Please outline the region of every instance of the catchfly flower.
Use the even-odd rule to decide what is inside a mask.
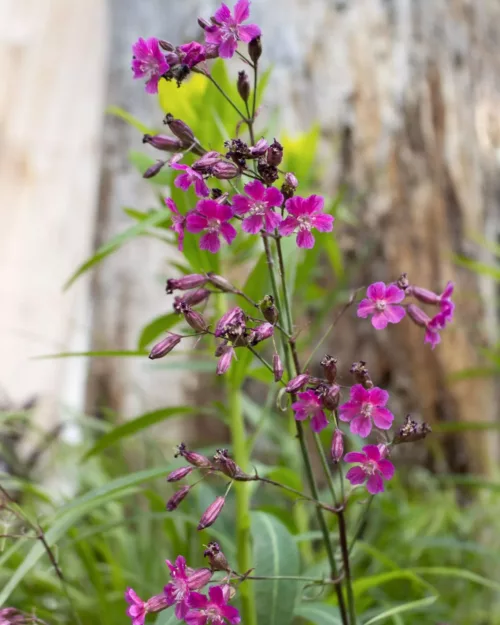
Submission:
[[[179,251],[183,251],[184,233],[186,220],[185,216],[180,213],[174,201],[170,198],[165,198],[165,203],[167,207],[171,211],[172,215],[172,224],[171,228],[178,236],[178,247]]]
[[[386,328],[389,322],[394,324],[400,322],[404,317],[406,313],[405,309],[399,305],[405,297],[405,291],[393,284],[387,286],[382,282],[377,282],[370,285],[367,290],[367,298],[362,300],[359,304],[357,312],[357,316],[363,318],[373,315],[371,321],[374,328],[379,330]]]
[[[350,428],[352,433],[357,434],[363,438],[367,437],[370,433],[372,429],[372,422],[379,428],[385,430],[390,428],[395,417],[385,406],[389,398],[389,393],[377,387],[366,389],[359,383],[351,387],[349,401],[339,406],[339,419],[345,422],[350,422]]]
[[[178,162],[183,156],[181,153],[174,155],[170,161],[170,167],[173,169],[183,171],[184,173],[178,176],[175,180],[174,185],[184,191],[187,191],[191,185],[194,185],[195,194],[199,197],[208,197],[210,190],[208,186],[207,186],[201,173],[196,171],[187,165]]]
[[[249,234],[257,234],[262,229],[271,234],[278,226],[282,220],[281,215],[275,212],[273,208],[281,206],[284,198],[281,192],[274,187],[266,188],[260,181],[257,180],[247,183],[244,188],[246,195],[235,195],[233,199],[234,213],[245,217],[242,223],[242,229]]]
[[[146,93],[154,94],[158,92],[158,83],[161,76],[169,70],[169,66],[160,48],[158,39],[154,38],[143,39],[139,38],[137,42],[132,46],[133,55],[132,68],[135,79],[142,78],[146,78]]]
[[[188,597],[187,603],[190,608],[184,618],[188,625],[222,625],[226,622],[232,625],[237,625],[241,620],[238,610],[233,606],[229,605],[228,602],[231,590],[227,584],[223,586],[213,586],[209,588],[208,597],[202,594],[195,592],[190,593]]]
[[[384,491],[384,487],[383,480],[391,480],[395,472],[394,465],[388,460],[383,458],[379,446],[375,445],[368,445],[363,447],[363,452],[349,452],[344,457],[344,461],[348,463],[358,463],[360,465],[350,468],[345,477],[350,481],[352,485],[358,485],[366,482],[366,486],[369,493],[373,495]]]
[[[191,591],[199,589],[206,585],[210,579],[212,575],[210,570],[206,568],[194,570],[187,567],[184,556],[179,555],[176,559],[174,564],[168,560],[165,561],[170,570],[171,580],[164,588],[164,593],[169,606],[176,605],[175,614],[178,619],[182,620],[186,615],[188,608],[187,599]]]
[[[206,232],[200,239],[200,249],[207,250],[215,254],[220,248],[220,234],[229,245],[235,238],[237,233],[234,227],[228,222],[234,216],[231,207],[217,202],[214,200],[208,199],[199,201],[194,212],[188,214],[186,220],[187,230],[192,233]]]
[[[328,426],[328,421],[324,411],[321,399],[313,390],[308,390],[297,394],[298,401],[292,404],[292,408],[295,413],[295,419],[298,421],[302,421],[311,416],[311,427],[314,432],[319,432]]]
[[[334,217],[323,212],[324,206],[324,198],[318,195],[312,195],[307,198],[296,196],[287,200],[285,205],[288,215],[285,219],[279,226],[279,232],[281,236],[288,236],[297,232],[296,240],[298,247],[308,249],[314,248],[315,239],[310,230],[315,229],[321,232],[330,232],[333,228]]]
[[[219,57],[227,59],[232,58],[238,46],[238,40],[247,43],[261,35],[261,29],[255,24],[242,25],[250,17],[250,4],[249,0],[238,0],[234,8],[234,13],[232,14],[228,6],[224,4],[217,10],[214,16],[214,24],[205,26],[205,39],[207,43],[219,45]]]

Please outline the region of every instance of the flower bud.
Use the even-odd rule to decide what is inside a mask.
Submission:
[[[369,389],[373,388],[374,386],[364,360],[358,362],[354,362],[351,367],[350,372],[354,376],[357,383],[361,384],[364,388]]]
[[[169,607],[169,602],[167,597],[164,593],[151,597],[145,604],[146,613],[157,613]]]
[[[409,304],[407,307],[407,311],[408,315],[413,322],[417,325],[421,327],[426,327],[430,320],[429,316],[422,310],[417,306],[413,304]]]
[[[165,40],[159,40],[159,44],[162,49],[168,52],[172,52],[175,50],[175,46],[171,43]]]
[[[210,272],[207,274],[209,282],[219,289],[225,292],[238,293],[238,291],[227,279],[212,272]]]
[[[335,384],[330,386],[322,385],[319,390],[319,395],[322,401],[322,404],[325,409],[333,411],[337,409],[339,404],[340,398],[340,387]]]
[[[239,94],[243,101],[246,102],[248,101],[250,93],[250,84],[249,80],[248,75],[244,70],[238,72],[237,89]]]
[[[205,153],[202,157],[193,163],[192,168],[194,170],[204,174],[208,174],[212,172],[212,167],[222,159],[222,155],[215,151],[210,151]]]
[[[269,164],[265,158],[261,158],[258,162],[257,167],[258,173],[262,178],[265,184],[269,186],[273,184],[279,177],[279,173],[276,166]]]
[[[409,289],[409,294],[413,296],[418,300],[423,303],[427,304],[436,305],[440,303],[440,296],[437,294],[427,289],[421,287],[415,286],[410,286]]]
[[[268,164],[275,167],[279,166],[282,161],[283,157],[283,147],[275,138],[273,142],[269,147],[266,154],[266,159]]]
[[[181,141],[176,137],[172,137],[165,135],[160,134],[152,136],[146,133],[143,137],[143,143],[147,143],[153,147],[159,150],[171,152],[177,152],[182,149],[183,145]]]
[[[272,363],[273,361],[273,366],[274,380],[275,382],[279,382],[282,378],[284,371],[283,365],[279,355],[278,353],[274,353]]]
[[[220,161],[213,166],[212,171],[212,175],[219,179],[225,180],[234,178],[240,174],[240,170],[238,166],[232,162],[224,161]]]
[[[197,21],[199,26],[204,30],[208,29],[206,28],[211,28],[212,25],[206,20],[203,18],[199,17]]]
[[[266,322],[254,328],[251,334],[249,341],[250,345],[255,345],[273,336],[274,330],[274,326],[270,323]]]
[[[190,127],[186,123],[179,119],[175,119],[169,112],[165,118],[164,124],[165,122],[173,134],[181,140],[184,146],[189,146],[196,142],[194,134]]]
[[[402,273],[398,279],[396,283],[396,284],[400,289],[405,290],[410,286],[407,273]]]
[[[235,352],[232,346],[226,344],[219,350],[218,348],[219,353],[215,355],[219,355],[219,358],[216,370],[217,375],[221,375],[227,372],[235,355]]]
[[[197,332],[206,332],[208,328],[208,324],[200,313],[192,309],[190,305],[182,304],[180,308],[181,308],[181,313],[183,314],[186,321],[191,328]]]
[[[178,447],[175,455],[176,459],[179,456],[183,457],[187,462],[196,467],[201,468],[213,468],[211,461],[205,456],[197,452],[186,449],[186,445],[182,442]]]
[[[286,199],[293,197],[298,186],[298,181],[296,177],[293,173],[290,172],[285,174],[284,182],[281,188],[282,193]]]
[[[229,455],[227,449],[218,449],[213,457],[214,463],[217,469],[229,477],[235,479],[248,477],[238,465],[234,461]]]
[[[289,393],[293,393],[299,390],[305,386],[309,382],[310,378],[309,374],[303,373],[295,377],[290,380],[284,390]]]
[[[257,63],[259,59],[262,54],[262,48],[261,37],[259,36],[250,41],[248,47],[248,51],[250,58],[254,64],[258,64]]]
[[[181,480],[188,475],[193,471],[193,467],[189,466],[190,467],[181,467],[172,471],[167,477],[167,482],[173,482]]]
[[[250,147],[249,151],[251,157],[256,158],[262,156],[268,151],[269,145],[267,141],[263,138],[260,138],[254,146]]]
[[[224,314],[218,322],[215,331],[215,337],[223,337],[228,332],[233,332],[236,330],[244,331],[246,324],[246,317],[244,311],[239,307],[234,307]]]
[[[161,170],[166,163],[166,161],[164,161],[158,160],[158,161],[147,169],[143,174],[143,178],[148,179],[153,177],[157,175]]]
[[[207,276],[200,274],[190,274],[178,279],[168,279],[166,285],[166,290],[167,294],[171,294],[175,290],[180,290],[182,291],[194,289],[203,286],[207,281]]]
[[[205,44],[205,55],[206,59],[211,59],[218,58],[219,56],[219,45],[217,44]]]
[[[224,554],[220,549],[219,544],[216,542],[212,541],[208,543],[207,548],[204,552],[204,557],[208,558],[210,566],[213,571],[222,571],[231,572],[227,559]]]
[[[278,321],[279,315],[278,310],[274,304],[274,298],[270,295],[266,295],[259,303],[259,307],[265,319],[270,323],[274,324]]]
[[[405,421],[396,434],[392,442],[393,445],[417,441],[422,439],[432,432],[431,428],[427,423],[423,422],[420,423],[412,419],[410,415],[406,415]]]
[[[172,496],[167,502],[166,507],[167,511],[174,511],[180,504],[185,498],[188,494],[191,488],[190,486],[183,486],[182,488],[175,492]]]
[[[219,496],[212,504],[211,503],[203,514],[197,527],[199,531],[211,526],[217,519],[225,503],[225,497]]]
[[[151,360],[162,358],[175,348],[181,341],[182,337],[176,334],[171,334],[155,345],[150,352],[149,357]]]
[[[332,384],[335,382],[337,375],[337,359],[336,359],[329,355],[325,355],[321,361],[321,365],[323,369],[325,377],[330,384]]]
[[[187,305],[192,306],[199,304],[203,302],[209,298],[211,293],[209,290],[203,288],[199,288],[181,297],[179,296],[175,296],[173,307],[175,312],[180,313],[183,305]]]
[[[333,463],[338,463],[341,459],[343,455],[344,451],[343,432],[338,428],[336,428],[333,434],[331,446],[331,455]]]
[[[209,582],[212,577],[212,571],[207,568],[201,568],[199,569],[195,569],[192,573],[188,575],[188,579],[187,582],[189,590],[197,590],[205,586]]]

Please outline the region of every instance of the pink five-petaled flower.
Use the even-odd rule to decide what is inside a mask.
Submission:
[[[158,39],[154,38],[149,38],[145,40],[141,37],[132,47],[133,54],[132,67],[135,79],[147,77],[146,86],[146,93],[154,94],[158,92],[158,83],[161,76],[170,69],[163,53],[161,52]]]
[[[261,29],[255,24],[242,25],[242,23],[248,19],[250,14],[249,8],[250,4],[249,0],[238,0],[234,8],[234,15],[232,15],[230,9],[224,4],[217,10],[214,16],[216,23],[205,28],[205,39],[207,43],[219,45],[219,56],[222,58],[232,58],[237,48],[238,41],[248,43],[253,39],[261,35]]]
[[[262,229],[271,234],[278,227],[283,218],[273,210],[273,207],[280,207],[283,202],[283,196],[280,191],[274,187],[266,188],[260,181],[256,180],[245,185],[244,190],[248,197],[241,195],[234,195],[233,200],[234,210],[237,215],[246,215],[242,223],[242,229],[249,234],[256,234]]]
[[[193,570],[186,567],[186,562],[184,556],[178,556],[174,565],[169,560],[165,560],[170,570],[171,580],[164,588],[164,592],[169,606],[176,604],[175,613],[176,619],[183,620],[188,610],[188,605],[187,600],[190,592],[198,589],[207,584],[211,577],[211,571],[208,569],[201,569]]]
[[[174,184],[183,191],[187,191],[191,185],[194,185],[195,194],[199,197],[208,197],[210,190],[206,184],[201,173],[196,171],[187,165],[179,163],[179,160],[184,156],[180,153],[173,156],[169,163],[171,168],[185,172],[176,178]]]
[[[132,621],[132,625],[143,625],[145,620],[146,612],[146,604],[135,592],[132,588],[128,588],[125,593],[125,599],[129,606],[126,613],[130,617]]]
[[[232,208],[227,205],[217,203],[215,200],[207,199],[198,201],[196,210],[188,214],[186,220],[187,230],[192,233],[207,232],[200,238],[200,249],[207,250],[215,254],[220,248],[220,242],[219,235],[222,235],[229,245],[233,241],[237,233],[234,227],[227,222],[233,217]]]
[[[357,312],[358,317],[365,318],[372,314],[371,322],[374,328],[379,330],[385,328],[390,323],[397,323],[401,321],[406,313],[405,309],[401,306],[397,305],[405,298],[405,291],[393,284],[387,286],[382,282],[377,282],[370,285],[367,290],[367,299],[363,299],[359,304]]]
[[[311,427],[314,432],[320,432],[328,425],[328,421],[322,406],[321,398],[312,390],[306,390],[306,391],[298,393],[298,401],[292,404],[292,408],[295,413],[295,419],[298,421],[302,421],[311,416]]]
[[[166,205],[172,213],[172,224],[171,229],[178,234],[178,247],[179,251],[183,251],[184,233],[185,228],[186,220],[185,216],[180,213],[176,206],[175,202],[170,198],[165,198],[165,203]]]
[[[298,247],[308,249],[314,248],[315,240],[310,230],[314,228],[322,232],[330,232],[333,228],[334,217],[323,212],[324,204],[324,198],[317,195],[312,195],[307,198],[296,196],[287,200],[285,205],[288,215],[284,221],[279,225],[279,233],[283,236],[288,236],[297,231],[297,236],[296,240]]]
[[[187,602],[190,609],[184,618],[187,625],[224,625],[225,621],[233,625],[237,625],[241,620],[238,610],[227,603],[230,595],[230,588],[227,584],[223,586],[213,586],[209,588],[208,597],[202,594],[195,592],[191,592],[188,597]]]
[[[369,493],[373,495],[384,491],[383,479],[388,480],[392,479],[395,470],[393,463],[382,457],[380,449],[377,445],[368,445],[363,447],[363,452],[349,452],[344,456],[344,460],[349,463],[360,463],[360,465],[352,468],[347,472],[346,477],[353,485],[358,485],[366,482],[366,486]]]
[[[395,416],[385,407],[390,395],[385,391],[377,387],[370,389],[366,389],[360,384],[356,384],[350,388],[350,400],[343,404],[339,408],[339,419],[345,422],[350,422],[350,429],[353,434],[357,434],[363,438],[367,437],[370,433],[372,429],[372,419],[376,427],[385,430],[390,429]]]
[[[205,47],[197,41],[193,41],[186,44],[180,45],[178,48],[181,54],[180,58],[181,62],[191,68],[198,64],[206,59],[206,54]]]

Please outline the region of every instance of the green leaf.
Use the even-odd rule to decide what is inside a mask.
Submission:
[[[84,461],[116,443],[140,431],[167,419],[181,415],[192,414],[195,412],[195,408],[184,406],[178,406],[169,408],[161,409],[144,414],[116,427],[112,430],[101,437],[95,445],[86,453],[82,459]]]
[[[99,248],[94,255],[84,262],[78,268],[67,281],[63,288],[66,290],[83,274],[126,243],[145,232],[148,228],[157,226],[166,220],[170,220],[170,211],[166,209],[160,211],[156,211],[140,222],[134,224],[129,228],[113,237]]]
[[[117,106],[109,106],[105,112],[109,114],[119,118],[125,121],[134,127],[138,130],[143,134],[155,134],[154,130],[146,126],[130,113],[121,108]]]
[[[175,313],[171,313],[159,316],[143,327],[138,342],[138,350],[146,349],[145,348],[162,334],[169,330],[182,320],[182,317]]]
[[[381,622],[386,623],[388,618],[402,613],[419,610],[427,607],[433,604],[438,598],[438,596],[431,596],[422,599],[401,604],[388,609],[365,622],[363,625],[370,625]]]
[[[155,625],[173,625],[180,622],[175,615],[175,606],[171,606],[173,607],[168,608],[160,613],[159,614],[155,622]]]
[[[299,552],[292,536],[283,524],[274,517],[262,512],[252,513],[252,531],[254,550],[254,564],[256,576],[294,576],[299,574]],[[268,580],[254,583],[258,621],[259,625],[287,625],[292,621],[298,586],[297,582],[290,580]]]
[[[489,265],[485,263],[478,261],[473,260],[463,257],[456,257],[455,260],[456,264],[478,274],[487,276],[492,278],[497,281],[500,281],[500,268],[493,265]]]
[[[342,625],[342,621],[339,610],[337,607],[329,605],[325,603],[317,602],[305,602],[296,607],[294,614],[299,617],[314,625]]]

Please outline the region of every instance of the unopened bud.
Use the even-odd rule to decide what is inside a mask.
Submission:
[[[182,291],[194,289],[203,286],[207,281],[207,277],[202,274],[190,274],[178,279],[168,279],[166,285],[166,290],[167,294],[171,294],[175,290],[180,290]]]
[[[145,604],[145,610],[147,614],[156,613],[160,612],[166,609],[170,604],[167,597],[165,593],[161,593],[150,598]]]
[[[293,393],[299,390],[305,386],[309,382],[310,378],[309,374],[305,373],[304,374],[300,374],[290,380],[284,390],[289,393]]]
[[[177,452],[175,455],[175,457],[181,456],[189,463],[194,466],[200,468],[213,468],[211,461],[205,456],[197,452],[193,451],[187,449],[185,443],[178,444]]]
[[[212,577],[212,571],[207,568],[201,568],[195,570],[191,573],[188,576],[187,582],[189,590],[197,590],[204,587],[208,583]]]
[[[338,463],[341,459],[343,455],[344,451],[343,432],[338,428],[336,428],[333,434],[331,446],[331,455],[333,463]]]
[[[323,369],[325,377],[329,383],[333,384],[335,382],[337,375],[337,359],[336,359],[329,355],[325,355],[321,361],[321,365]]]
[[[211,59],[218,58],[219,56],[219,45],[217,44],[205,44],[205,55],[206,59]]]
[[[248,74],[243,70],[238,73],[237,88],[239,94],[243,101],[247,103],[250,93],[250,84]]]
[[[196,142],[194,134],[190,127],[186,123],[179,119],[175,119],[169,112],[165,118],[164,123],[166,123],[173,134],[181,140],[184,146],[189,146]]]
[[[235,478],[239,475],[244,475],[244,473],[241,469],[228,454],[227,449],[218,449],[215,454],[213,458],[216,468],[226,475],[231,478]]]
[[[440,296],[437,294],[427,289],[421,287],[415,286],[410,286],[409,289],[411,295],[421,302],[427,304],[436,305],[440,303]]]
[[[218,179],[226,180],[234,178],[240,174],[240,170],[238,166],[232,162],[226,161],[221,161],[212,166],[212,175]]]
[[[266,295],[259,303],[259,307],[265,319],[270,323],[274,324],[278,321],[279,315],[278,310],[274,304],[274,298],[270,295]]]
[[[227,372],[235,355],[234,348],[230,345],[224,345],[221,349],[217,348],[219,353],[216,352],[216,355],[219,355],[219,359],[217,365],[216,371],[217,375],[221,375]]]
[[[167,511],[173,511],[176,509],[189,493],[191,486],[184,486],[176,492],[172,496],[167,502],[166,507]]]
[[[426,327],[430,320],[429,316],[422,310],[417,306],[413,304],[409,304],[407,307],[407,311],[408,315],[413,322],[417,325],[421,327]]]
[[[222,155],[215,151],[210,151],[205,153],[202,157],[193,163],[192,168],[198,172],[206,174],[212,172],[212,167],[222,159]]]
[[[150,352],[149,357],[151,360],[162,358],[175,348],[181,341],[182,337],[176,334],[171,334],[155,345]]]
[[[289,172],[285,174],[284,182],[281,188],[282,193],[286,199],[293,197],[298,186],[298,181],[296,177],[293,173]]]
[[[204,552],[204,557],[208,558],[210,566],[213,571],[222,571],[231,572],[227,559],[224,554],[220,549],[219,544],[213,541],[209,542],[205,551]]]
[[[182,149],[183,145],[181,141],[176,137],[171,137],[167,135],[158,134],[153,136],[146,133],[143,137],[143,143],[146,143],[159,150],[171,152],[177,152]]]
[[[210,272],[207,274],[209,282],[219,289],[225,292],[237,293],[238,291],[227,279],[223,277],[212,272]]]
[[[171,482],[180,481],[188,475],[193,471],[193,467],[192,466],[188,467],[183,467],[173,470],[167,477],[167,482]]]
[[[182,309],[183,305],[187,305],[192,306],[199,304],[203,302],[209,298],[211,293],[209,290],[203,288],[199,288],[181,297],[177,295],[174,299],[173,307],[175,312],[180,313]]]
[[[432,432],[431,428],[427,423],[423,422],[420,423],[412,419],[410,415],[407,415],[404,423],[400,428],[392,441],[393,445],[417,441],[422,439]]]
[[[273,142],[269,147],[266,154],[266,159],[268,164],[275,167],[279,166],[282,161],[283,157],[283,147],[275,138]]]
[[[197,21],[199,26],[204,30],[211,27],[212,25],[212,24],[203,18],[199,17]]]
[[[218,322],[215,329],[215,337],[221,337],[229,331],[238,328],[245,329],[246,321],[246,317],[244,311],[239,307],[234,307],[224,314]]]
[[[354,362],[351,367],[350,372],[355,378],[356,382],[362,385],[364,388],[369,389],[373,388],[374,386],[364,360],[358,362]]]
[[[259,36],[250,41],[248,47],[248,51],[250,58],[254,64],[258,64],[257,63],[262,54],[262,48],[261,37]]]
[[[337,409],[340,401],[340,388],[337,384],[333,384],[330,386],[322,385],[319,389],[319,395],[322,401],[322,404],[325,409],[333,411]]]
[[[274,353],[273,358],[273,371],[275,383],[281,381],[284,371],[283,365],[280,357],[278,353]]]
[[[175,50],[175,46],[171,43],[165,40],[159,40],[159,42],[158,42],[161,48],[168,52],[172,52]]]
[[[211,526],[216,521],[224,506],[225,502],[225,497],[219,496],[212,504],[211,503],[203,514],[197,527],[199,531]]]
[[[186,321],[191,328],[197,332],[206,332],[208,328],[208,324],[202,315],[198,312],[192,309],[191,306],[182,303],[181,308],[181,313],[183,314]]]
[[[268,151],[269,145],[267,141],[263,138],[260,138],[254,146],[250,147],[249,151],[252,158],[257,158],[262,156]]]
[[[151,178],[155,176],[159,173],[166,163],[166,161],[164,161],[158,160],[158,161],[147,169],[143,174],[143,178],[147,179]]]
[[[251,334],[249,341],[250,345],[255,345],[273,336],[274,330],[274,326],[270,323],[266,322],[254,328]]]

